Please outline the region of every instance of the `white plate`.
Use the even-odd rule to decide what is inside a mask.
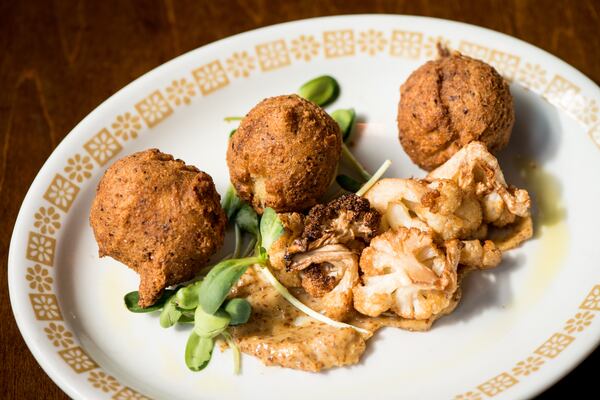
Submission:
[[[138,392],[154,398],[276,398],[301,399],[322,397],[352,399],[401,397],[410,398],[523,398],[535,395],[562,377],[596,347],[600,334],[600,251],[595,224],[600,220],[598,178],[600,167],[600,90],[593,82],[560,60],[519,40],[474,26],[429,18],[363,15],[313,19],[274,26],[238,35],[190,52],[159,67],[122,89],[85,118],[56,149],[35,179],[23,203],[12,237],[9,260],[10,299],[18,325],[31,351],[48,374],[69,395],[75,398],[140,398]],[[547,224],[537,219],[538,236],[507,256],[500,268],[468,277],[461,306],[451,315],[440,320],[428,334],[389,329],[379,332],[359,365],[318,374],[264,366],[256,358],[244,356],[242,376],[233,376],[230,352],[216,353],[208,369],[199,374],[187,371],[183,358],[188,329],[160,329],[156,315],[131,315],[122,304],[123,294],[137,288],[138,276],[112,259],[99,259],[88,220],[89,207],[102,173],[114,160],[141,149],[157,147],[211,173],[221,194],[229,181],[224,155],[228,133],[236,125],[222,121],[225,116],[242,115],[264,97],[293,92],[304,82],[317,75],[330,74],[340,80],[342,95],[330,109],[354,107],[365,124],[358,140],[357,154],[371,170],[388,156],[395,163],[387,176],[423,175],[406,156],[398,142],[395,120],[400,85],[412,70],[433,56],[437,39],[458,50],[491,63],[510,80],[516,106],[516,124],[510,147],[499,157],[510,182],[527,187],[538,204],[542,200],[566,216]],[[557,189],[550,192],[518,172],[516,156],[535,160],[540,167],[533,175],[542,176]]]

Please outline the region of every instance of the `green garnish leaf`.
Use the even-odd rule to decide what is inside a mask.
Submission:
[[[345,190],[354,193],[358,191],[362,186],[362,183],[358,182],[358,181],[346,175],[341,174],[336,177],[336,181],[339,185],[341,187]]]
[[[160,298],[152,305],[148,307],[143,308],[138,305],[139,299],[139,291],[134,291],[127,293],[124,297],[124,301],[127,308],[130,312],[139,313],[146,313],[160,310],[164,305],[167,300],[172,296],[175,291],[171,290],[165,290]]]
[[[224,310],[231,318],[230,325],[238,325],[246,323],[249,319],[252,311],[252,308],[250,304],[246,299],[239,298],[235,298],[228,301],[225,306]]]
[[[177,322],[177,323],[181,324],[185,324],[194,323],[195,320],[194,315],[194,314],[187,313],[183,313]]]
[[[229,134],[229,138],[230,138],[234,135],[237,130],[238,129],[233,129]]]
[[[254,209],[247,203],[243,203],[239,209],[235,217],[235,222],[242,230],[251,234],[255,236],[258,234],[259,227],[258,222],[258,216]]]
[[[222,333],[229,325],[231,318],[226,312],[221,309],[217,310],[214,314],[207,313],[200,306],[196,309],[195,313],[194,332],[202,337],[214,337]]]
[[[239,348],[228,331],[224,331],[222,334],[223,337],[226,341],[229,347],[231,348],[234,360],[234,371],[235,375],[240,373],[241,355]]]
[[[231,222],[233,217],[242,205],[243,201],[238,197],[236,191],[231,184],[228,188],[226,193],[222,201],[222,207],[224,210],[228,220]]]
[[[275,210],[271,208],[265,208],[262,216],[260,222],[261,247],[267,252],[268,252],[272,245],[284,232],[284,228]]]
[[[249,257],[249,258],[225,260],[219,263],[213,267],[202,281],[199,292],[199,304],[206,313],[213,314],[220,308],[233,286],[245,272],[248,266],[263,261],[256,257]]]
[[[175,300],[175,295],[172,295],[169,299],[165,304],[159,318],[161,327],[168,328],[172,326],[176,323],[182,315],[182,313],[177,307]]]
[[[198,304],[199,295],[201,283],[203,281],[199,280],[184,287],[180,288],[177,292],[175,296],[175,301],[178,307],[185,310],[191,310],[196,308]]]
[[[193,371],[199,371],[205,368],[209,364],[214,346],[214,340],[209,337],[201,337],[194,332],[192,332],[187,342],[185,352],[185,361],[188,368]]]
[[[340,89],[336,80],[330,76],[324,75],[313,79],[301,86],[298,92],[299,95],[304,98],[315,103],[320,106],[324,106],[334,101],[339,95]]]
[[[338,123],[342,137],[343,141],[346,142],[350,138],[355,119],[356,114],[353,108],[348,109],[340,109],[335,111],[331,113],[331,117]]]

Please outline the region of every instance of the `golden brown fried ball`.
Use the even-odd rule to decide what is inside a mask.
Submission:
[[[259,213],[266,207],[274,208],[278,212],[300,211],[313,206],[326,191],[335,176],[338,162],[340,158],[342,140],[338,125],[325,111],[316,105],[296,95],[285,95],[265,99],[252,109],[243,120],[230,141],[227,153],[227,160],[231,181],[240,197],[251,204]]]
[[[220,205],[220,197],[209,175],[156,149],[151,149],[128,156],[118,161],[108,169],[99,184],[90,214],[90,220],[99,248],[99,256],[109,256],[125,264],[140,274],[139,305],[144,308],[155,303],[165,288],[193,278],[223,243],[226,220],[225,214]]]
[[[513,100],[507,83],[493,67],[481,61],[464,56],[459,53],[446,54],[436,60],[428,62],[413,72],[402,86],[397,118],[400,142],[412,161],[427,170],[431,170],[442,164],[461,148],[471,141],[480,141],[485,143],[490,151],[495,152],[505,147],[509,141],[514,120]]]

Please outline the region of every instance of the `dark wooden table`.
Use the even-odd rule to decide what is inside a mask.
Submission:
[[[0,5],[0,168],[0,280],[2,284],[0,307],[1,362],[0,385],[3,398],[32,399],[36,398],[57,399],[67,397],[45,374],[28,350],[16,326],[10,306],[7,284],[7,256],[12,229],[21,203],[29,186],[43,163],[63,137],[85,116],[105,99],[137,77],[181,53],[237,33],[280,22],[326,15],[358,13],[386,13],[424,15],[461,21],[493,29],[520,38],[556,55],[577,68],[596,82],[600,82],[600,41],[597,36],[600,23],[600,3],[596,0],[571,1],[567,0],[429,1],[376,1],[354,0],[327,1],[321,0],[296,2],[227,0],[211,1],[158,0],[152,1],[66,1],[19,1],[1,0]],[[580,393],[595,393],[597,384],[595,377],[600,364],[600,350],[597,350],[575,370],[545,393],[545,397],[565,395],[575,388]]]

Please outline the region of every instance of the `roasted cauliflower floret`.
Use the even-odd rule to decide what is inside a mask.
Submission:
[[[358,262],[360,253],[378,232],[380,223],[380,215],[376,210],[371,208],[368,200],[349,193],[327,204],[314,206],[303,220],[298,214],[291,216],[290,214],[280,215],[287,232],[271,247],[270,256],[274,271],[283,284],[289,287],[301,287],[316,300],[316,307],[331,318],[343,320],[352,309],[352,289],[358,282]],[[284,271],[281,264],[285,265]]]
[[[389,310],[403,318],[412,319],[427,319],[438,314],[449,306],[453,295],[457,288],[457,268],[460,256],[460,242],[456,240],[446,242],[445,247],[439,247],[434,243],[432,235],[415,228],[398,227],[387,231],[373,239],[368,247],[364,250],[360,259],[360,268],[363,272],[362,279],[364,284],[354,287],[354,307],[360,312],[369,316],[376,317]]]
[[[297,213],[282,213],[277,215],[284,228],[284,232],[277,241],[272,244],[268,252],[270,264],[273,272],[279,281],[286,287],[300,287],[301,283],[297,273],[287,270],[286,265],[286,259],[287,249],[297,238],[301,236],[304,228],[304,215]]]
[[[343,320],[352,309],[353,299],[352,290],[358,283],[359,278],[358,269],[358,256],[344,246],[339,244],[324,246],[295,256],[294,261],[289,268],[293,271],[298,271],[302,286],[307,293],[318,299],[317,304],[319,309],[332,319]]]
[[[480,200],[483,211],[483,221],[501,227],[514,222],[517,217],[525,218],[530,217],[530,208],[531,204],[529,195],[526,190],[509,187],[506,182],[497,160],[481,142],[472,142],[460,150],[445,163],[427,175],[427,180],[449,179],[455,181],[462,189],[474,191]]]
[[[462,241],[462,247],[460,251],[460,258],[459,263],[464,266],[482,269],[487,269],[496,267],[501,262],[502,254],[500,250],[493,241],[489,240],[482,242],[478,240],[470,240],[468,241]]]
[[[331,244],[342,244],[359,253],[378,232],[380,221],[380,214],[372,208],[368,200],[353,194],[346,194],[326,204],[320,204],[311,208],[305,219],[302,235],[288,250],[288,256],[301,252],[313,250]]]
[[[409,179],[383,179],[376,184],[367,192],[366,197],[376,209],[384,215],[384,224],[393,228],[398,226],[418,228],[423,231],[433,233],[442,240],[471,237],[475,234],[482,224],[482,212],[481,207],[475,195],[471,192],[463,190],[452,180],[442,179],[429,182],[423,180]]]

